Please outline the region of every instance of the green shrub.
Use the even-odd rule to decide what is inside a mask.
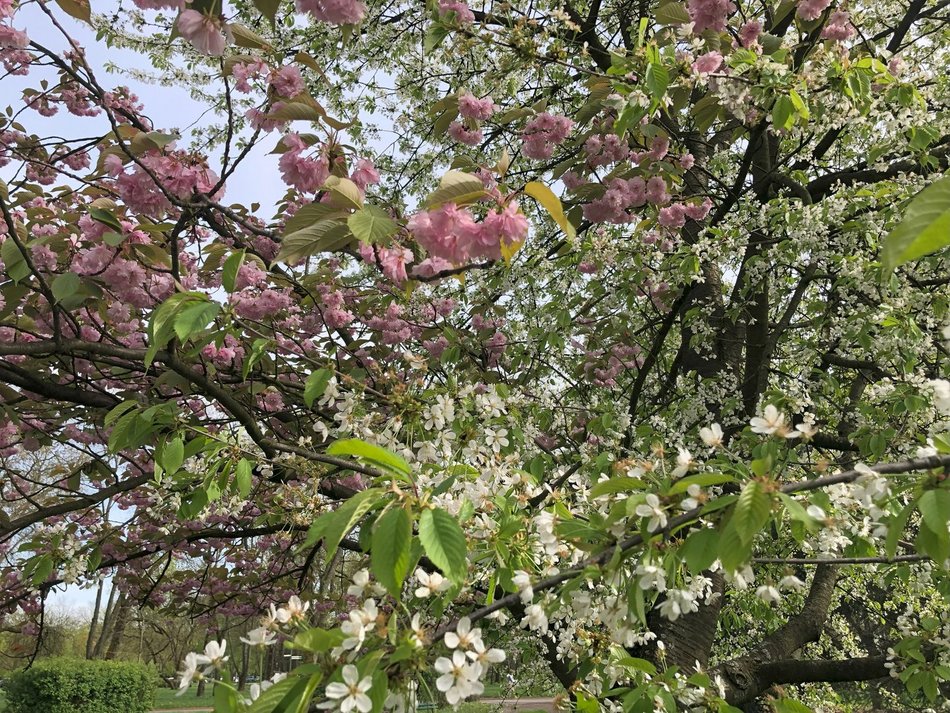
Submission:
[[[142,664],[112,661],[89,661],[81,659],[45,659],[37,662],[29,669],[14,674],[7,683],[8,713],[147,713],[152,707],[155,684],[154,672]]]

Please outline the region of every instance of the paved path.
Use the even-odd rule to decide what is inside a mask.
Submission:
[[[512,698],[483,698],[472,701],[484,704],[503,707],[505,713],[516,713],[527,711],[541,710],[550,713],[555,711],[553,698],[532,697],[516,699]],[[209,713],[212,708],[182,708],[157,711],[151,713]]]

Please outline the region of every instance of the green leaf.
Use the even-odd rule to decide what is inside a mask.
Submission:
[[[216,682],[214,685],[213,699],[214,697],[214,709],[215,713],[231,713],[237,710],[237,697],[234,689],[222,682]]]
[[[240,47],[269,51],[274,48],[265,39],[255,32],[243,25],[235,23],[230,23],[229,27],[233,36],[235,44]]]
[[[182,439],[179,437],[166,443],[162,452],[161,466],[166,473],[173,476],[180,468],[184,460],[184,444]]]
[[[209,302],[208,297],[202,293],[194,292],[184,292],[173,294],[154,310],[151,315],[148,332],[149,336],[149,346],[146,352],[144,362],[146,366],[150,366],[158,351],[165,346],[172,338],[175,332],[174,324],[177,314],[187,305],[196,302]]]
[[[57,304],[61,303],[76,294],[79,289],[81,284],[79,276],[71,272],[67,272],[56,276],[51,283],[50,287]]]
[[[384,492],[382,488],[369,488],[355,494],[344,503],[328,518],[322,535],[326,552],[325,556],[327,563],[331,560],[340,543],[364,515],[380,503],[380,498]]]
[[[327,630],[317,627],[312,627],[297,634],[289,646],[293,649],[306,651],[317,654],[325,653],[340,645],[346,636],[340,629]]]
[[[732,572],[747,561],[751,553],[751,542],[745,542],[738,534],[733,517],[721,532],[719,546],[719,558],[723,566],[727,571]]]
[[[323,395],[333,375],[333,371],[329,369],[324,368],[311,372],[305,383],[304,394],[304,400],[308,408],[312,408],[314,402]]]
[[[174,331],[180,341],[185,342],[194,334],[203,330],[212,322],[220,310],[219,304],[210,301],[196,304],[183,308],[175,318],[174,325]]]
[[[789,96],[781,95],[776,100],[773,106],[771,117],[773,126],[777,129],[789,129],[794,123],[794,106]]]
[[[297,231],[315,224],[321,220],[332,218],[343,218],[347,215],[338,208],[327,203],[311,203],[301,207],[295,214],[286,220],[284,228],[284,236],[289,235]]]
[[[660,101],[665,94],[669,83],[669,73],[665,66],[659,62],[651,62],[647,68],[645,79],[645,83],[654,101]]]
[[[812,713],[813,710],[798,701],[790,699],[778,699],[771,702],[772,706],[774,707],[775,713]]]
[[[762,529],[768,520],[771,510],[770,498],[758,481],[750,481],[743,489],[739,496],[731,522],[744,544],[750,545],[754,536]]]
[[[399,599],[404,581],[408,573],[410,562],[410,547],[412,536],[412,525],[409,515],[403,507],[395,507],[382,515],[376,522],[372,537],[371,556],[371,570],[376,578],[395,598]]]
[[[598,482],[591,488],[590,497],[594,499],[605,495],[642,489],[644,486],[644,481],[638,478],[623,476],[621,477],[614,477]]]
[[[679,2],[669,2],[657,8],[654,14],[654,18],[657,23],[663,25],[675,25],[686,24],[691,21],[689,14],[685,5]]]
[[[222,285],[228,293],[233,293],[235,289],[237,275],[245,259],[245,250],[242,249],[231,254],[224,263],[222,270]]]
[[[372,244],[379,244],[399,230],[399,224],[395,221],[383,210],[375,206],[365,206],[348,217],[347,224],[354,236],[362,242]]]
[[[118,219],[112,212],[101,208],[90,208],[90,217],[99,222],[106,225],[119,233],[123,233],[123,228],[120,221]]]
[[[568,237],[572,238],[576,236],[576,229],[564,213],[562,204],[560,200],[549,187],[540,182],[532,181],[525,185],[524,193],[535,199],[547,212]]]
[[[735,477],[721,473],[700,473],[684,477],[676,481],[669,489],[668,494],[673,495],[687,492],[690,485],[696,484],[702,487],[705,487],[727,483],[735,482]]]
[[[241,458],[238,462],[235,469],[235,480],[238,491],[242,497],[247,498],[251,492],[252,486],[252,464],[246,459]]]
[[[934,489],[923,493],[918,502],[918,508],[925,524],[936,534],[948,533],[948,525],[950,525],[950,490]]]
[[[402,457],[376,445],[368,443],[359,439],[344,439],[335,442],[328,447],[326,452],[330,455],[345,456],[352,456],[361,461],[380,468],[391,473],[408,477],[411,472],[410,466]]]
[[[692,574],[697,574],[705,570],[718,558],[720,536],[714,529],[704,528],[693,532],[686,539],[679,551],[680,555],[686,563],[688,569]]]
[[[432,210],[446,203],[453,203],[457,205],[462,205],[474,202],[484,198],[487,194],[484,184],[477,176],[459,171],[451,170],[445,174],[441,180],[439,189],[430,194],[425,203],[427,209]]]
[[[22,253],[16,243],[13,239],[7,239],[0,246],[0,257],[3,261],[5,269],[5,274],[16,284],[31,274],[30,269]]]
[[[910,503],[901,510],[887,526],[887,536],[885,540],[885,553],[888,558],[893,558],[897,550],[898,542],[903,534],[908,519],[914,508],[914,503]]]
[[[62,10],[73,18],[80,20],[91,26],[91,8],[89,0],[55,0]]]
[[[950,175],[945,175],[925,188],[910,201],[902,220],[885,238],[882,253],[882,260],[885,270],[889,271],[902,264],[937,251],[950,244]]]
[[[281,106],[271,111],[267,114],[268,118],[280,121],[293,121],[300,120],[316,122],[321,120],[326,116],[325,112],[321,109],[308,103],[298,102],[284,102]]]
[[[419,538],[427,556],[450,578],[458,584],[463,580],[467,569],[467,549],[465,537],[456,519],[442,509],[437,508],[424,510],[419,521]]]
[[[347,224],[340,220],[332,219],[318,221],[310,226],[283,237],[281,243],[281,247],[274,261],[292,264],[312,255],[322,252],[332,252],[346,247],[354,239]]]
[[[349,210],[353,209],[360,210],[363,206],[363,198],[362,193],[357,185],[349,179],[331,175],[324,184],[324,189],[329,192],[331,205],[334,205],[341,209]]]
[[[274,26],[277,11],[280,5],[280,0],[253,0],[254,7]]]

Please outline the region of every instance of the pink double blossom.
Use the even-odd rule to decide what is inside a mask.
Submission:
[[[474,14],[465,2],[458,0],[439,0],[438,9],[442,16],[455,19],[460,24],[464,25],[473,23],[476,20]]]
[[[725,32],[727,19],[736,9],[736,5],[729,0],[689,0],[687,7],[690,18],[693,23],[693,30],[697,35],[708,29],[717,32]]]
[[[338,25],[357,24],[364,18],[366,11],[366,5],[359,0],[296,0],[296,9],[302,13],[308,13],[316,20]]]
[[[449,126],[447,130],[448,135],[460,143],[469,146],[475,146],[482,142],[483,138],[483,134],[481,130],[477,128],[473,129],[469,129],[462,122],[454,121]]]
[[[496,108],[494,102],[490,96],[480,99],[470,93],[464,92],[459,99],[459,112],[462,117],[479,121],[484,121],[491,117]]]
[[[800,0],[796,12],[799,17],[806,21],[813,21],[819,18],[831,3],[831,0]]]
[[[229,27],[221,18],[216,18],[191,9],[181,10],[177,23],[177,28],[181,35],[187,40],[200,52],[214,56],[221,56],[224,52],[225,47],[234,40]]]
[[[550,158],[553,154],[555,148],[565,140],[573,126],[573,122],[566,117],[545,112],[540,114],[526,125],[522,135],[524,155],[529,158],[542,160]]]

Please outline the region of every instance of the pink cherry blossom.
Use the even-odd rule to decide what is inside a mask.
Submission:
[[[840,10],[835,10],[831,15],[827,24],[821,34],[821,38],[839,41],[844,41],[852,37],[856,31],[850,21],[850,17],[848,12]]]
[[[447,130],[448,135],[460,143],[469,146],[477,146],[483,139],[483,132],[479,129],[467,129],[461,122],[455,121],[450,124]]]
[[[279,96],[290,98],[295,97],[303,92],[305,88],[305,83],[298,68],[292,65],[287,65],[271,75],[270,84]]]
[[[185,0],[132,0],[136,7],[143,10],[160,10],[164,9],[177,10],[183,10],[185,6]]]
[[[566,117],[545,112],[540,114],[526,125],[522,135],[524,156],[534,159],[547,159],[552,156],[555,148],[566,139],[573,125],[572,121]]]
[[[413,252],[407,248],[401,247],[396,247],[392,248],[378,248],[380,266],[384,275],[398,285],[404,283],[408,278],[406,269],[406,265],[412,262],[413,258]]]
[[[178,17],[177,28],[181,35],[187,40],[200,52],[214,56],[222,55],[227,44],[233,40],[228,26],[219,18],[214,18],[192,9],[184,9]]]
[[[355,167],[350,175],[350,179],[364,192],[369,185],[377,185],[380,181],[380,176],[372,161],[369,159],[364,158],[356,161]]]
[[[29,43],[29,39],[26,32],[4,25],[0,25],[0,49],[23,49],[27,47]]]
[[[757,44],[758,38],[762,31],[763,26],[760,21],[754,20],[744,23],[739,30],[739,40],[742,47],[746,48],[750,48]]]
[[[470,119],[482,121],[490,118],[496,108],[490,96],[480,99],[465,91],[459,99],[459,112],[462,117]]]
[[[729,0],[689,0],[687,7],[690,18],[693,23],[693,30],[697,35],[708,29],[717,32],[725,32],[727,20],[730,14],[736,11],[736,5]]]
[[[287,134],[283,139],[283,143],[291,148],[280,157],[278,164],[282,179],[289,185],[304,193],[312,193],[317,191],[323,184],[329,176],[329,164],[325,156],[321,155],[316,158],[303,156],[303,153],[308,147],[298,134]]]
[[[12,17],[15,11],[14,6],[14,0],[0,0],[0,18],[8,18]]]
[[[458,23],[463,25],[473,23],[475,19],[474,14],[465,2],[458,0],[439,0],[438,8],[440,13],[444,16],[453,16]]]
[[[238,91],[247,93],[251,91],[250,80],[255,79],[261,75],[261,73],[267,69],[267,65],[262,60],[255,60],[251,62],[234,64],[231,69],[231,75],[235,82],[234,88]]]
[[[798,16],[805,21],[812,21],[818,19],[831,3],[831,0],[800,0],[796,11]]]
[[[723,56],[717,51],[712,51],[698,57],[692,66],[693,71],[698,74],[708,74],[714,72],[719,69],[723,61]]]
[[[364,18],[366,11],[366,5],[359,0],[296,0],[296,8],[298,12],[309,13],[316,20],[338,25],[357,24]]]

